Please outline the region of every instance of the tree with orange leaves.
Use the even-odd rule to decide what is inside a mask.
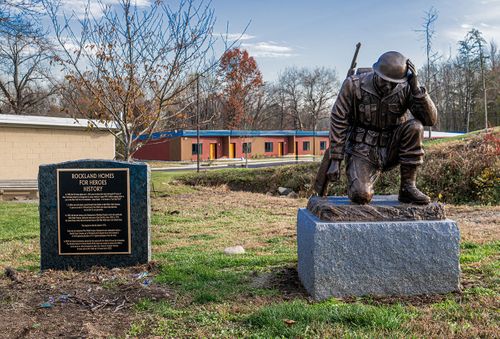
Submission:
[[[223,105],[223,127],[227,129],[241,129],[247,128],[252,125],[252,117],[249,111],[250,104],[254,94],[262,87],[263,82],[261,73],[254,58],[250,56],[246,50],[240,50],[238,47],[225,52],[221,59],[218,72],[218,77],[223,87],[221,98]]]

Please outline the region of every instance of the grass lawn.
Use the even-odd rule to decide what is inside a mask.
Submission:
[[[500,232],[499,228],[500,206],[448,206],[449,217],[458,221],[462,233],[461,258],[463,293],[441,296],[423,296],[411,298],[366,298],[332,299],[322,302],[311,302],[298,283],[295,269],[297,261],[295,225],[297,208],[306,205],[306,199],[289,199],[254,193],[230,191],[224,188],[190,187],[174,183],[176,173],[153,173],[152,234],[153,258],[158,268],[154,276],[154,283],[169,288],[172,298],[141,298],[128,310],[133,320],[120,330],[109,330],[108,335],[116,337],[145,337],[149,336],[172,337],[396,337],[498,337],[500,320]],[[9,266],[30,275],[36,275],[39,269],[38,222],[38,206],[33,203],[0,203],[0,269]],[[244,255],[230,256],[223,254],[224,247],[242,245],[247,250]],[[0,289],[0,306],[12,303],[14,298],[3,298]],[[41,320],[36,321],[37,328],[48,326]],[[6,277],[1,277],[0,282],[7,286]]]

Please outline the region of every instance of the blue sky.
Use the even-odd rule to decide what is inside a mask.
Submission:
[[[229,34],[240,35],[249,22],[250,24],[241,41],[241,47],[246,49],[256,59],[265,81],[273,81],[277,79],[279,72],[290,66],[307,67],[323,66],[337,69],[340,78],[346,73],[356,44],[359,40],[362,44],[357,66],[371,66],[382,53],[389,50],[397,50],[409,57],[419,67],[423,66],[425,57],[424,43],[415,31],[421,28],[425,11],[433,7],[437,10],[439,16],[435,24],[436,35],[434,41],[434,49],[445,57],[456,52],[457,43],[473,26],[482,31],[487,41],[494,39],[500,44],[500,0],[401,0],[369,1],[311,0],[307,1],[291,0],[212,0],[217,20],[215,31],[222,34],[229,23]],[[83,12],[87,0],[63,0],[65,9],[69,11]],[[97,1],[91,1],[91,10],[97,15],[100,10]],[[139,7],[148,5],[153,0],[135,0]],[[120,0],[100,0],[106,4],[115,5]],[[175,0],[164,0],[173,4],[178,2]]]
[[[223,32],[228,21],[230,33],[240,33],[250,21],[241,46],[248,50],[256,59],[266,81],[275,80],[280,72],[287,66],[322,66],[336,68],[340,76],[346,73],[356,44],[359,40],[362,44],[358,66],[371,66],[381,53],[390,50],[398,50],[413,60],[419,68],[423,65],[425,57],[424,43],[416,32],[423,22],[424,12],[432,7],[436,8],[439,16],[435,24],[436,35],[434,42],[434,49],[447,57],[451,47],[452,54],[456,52],[457,43],[473,26],[481,31],[488,42],[494,38],[500,45],[500,0],[486,0],[392,1],[366,1],[311,0],[307,1],[289,0],[255,0],[249,1],[213,0],[218,22],[218,29]]]

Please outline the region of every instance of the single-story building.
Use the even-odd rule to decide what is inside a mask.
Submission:
[[[108,130],[108,125],[102,123],[84,119],[62,118],[35,116],[25,116],[0,114],[0,182],[15,181],[32,181],[37,179],[39,165],[81,159],[115,159],[115,138]]]
[[[200,160],[212,160],[224,158],[229,159],[247,157],[251,158],[264,157],[275,157],[297,155],[322,155],[329,145],[328,131],[271,130],[267,131],[261,130],[200,130],[199,135]],[[138,138],[146,143],[134,153],[133,158],[140,160],[181,161],[197,161],[197,130],[175,130],[153,133],[148,141],[148,136],[142,136]],[[457,136],[464,133],[453,133],[432,131],[431,138],[444,138]],[[424,137],[428,138],[428,133],[426,129]]]
[[[275,157],[295,155],[322,155],[328,147],[328,131],[317,131],[273,130],[269,131],[257,130],[244,131],[240,130],[201,130],[199,134],[199,146],[197,140],[197,130],[177,130],[172,131],[154,133],[151,137],[140,149],[135,152],[133,158],[141,160],[184,161],[195,161],[197,158],[198,146],[200,151],[200,160],[212,160],[224,158],[261,157]],[[141,136],[141,140],[147,140],[148,136]]]

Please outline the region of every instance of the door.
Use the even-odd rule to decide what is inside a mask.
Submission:
[[[229,146],[229,158],[231,159],[235,158],[235,150],[236,146],[235,145],[237,144],[233,143],[230,143]]]
[[[283,142],[279,142],[278,145],[278,156],[281,156],[279,157],[283,156],[283,148],[284,144]]]
[[[215,143],[210,143],[210,151],[209,156],[210,154],[210,160],[215,160],[217,157],[217,144]]]
[[[298,156],[298,150],[299,152],[298,146],[298,142],[295,142],[295,146],[294,151],[295,155]]]

